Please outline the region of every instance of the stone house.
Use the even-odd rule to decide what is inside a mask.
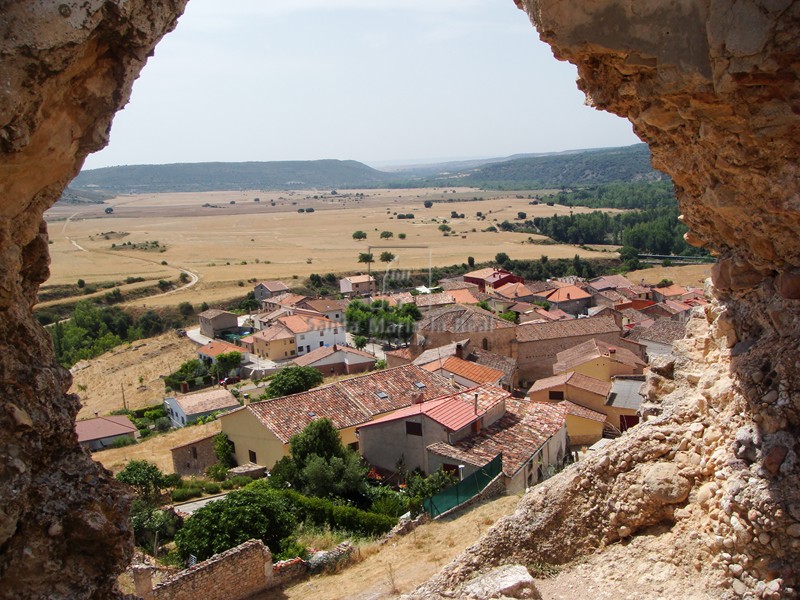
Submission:
[[[552,375],[552,369],[557,360],[558,353],[594,338],[613,344],[618,344],[621,337],[621,330],[611,316],[600,316],[577,319],[538,323],[534,322],[522,324],[516,327],[516,346],[514,355],[517,359],[521,384],[525,386],[538,379]]]
[[[357,449],[356,427],[379,417],[409,406],[415,401],[452,393],[453,389],[449,381],[414,365],[405,366],[374,372],[326,385],[304,392],[267,401],[249,404],[220,417],[223,431],[234,444],[238,464],[249,462],[271,468],[277,460],[289,454],[289,441],[292,436],[299,433],[316,418],[329,417],[339,432],[343,443]]]
[[[212,339],[226,331],[238,328],[238,319],[235,314],[219,309],[209,309],[198,314],[198,316],[201,334]]]
[[[218,461],[215,451],[213,439],[216,435],[210,435],[170,449],[172,459],[174,472],[184,476],[188,476],[203,475],[207,468],[217,463]]]
[[[568,314],[578,316],[586,313],[592,301],[592,295],[578,286],[572,285],[567,285],[554,290],[547,295],[547,300],[553,308],[564,311]]]
[[[340,281],[340,293],[348,297],[366,296],[370,296],[377,293],[377,284],[375,278],[367,274],[344,277]]]
[[[456,305],[434,309],[425,314],[424,318],[417,323],[416,345],[423,349],[434,348],[466,339],[470,340],[470,345],[511,357],[516,325],[480,308]]]
[[[266,281],[257,283],[254,288],[254,295],[255,299],[260,304],[265,300],[279,294],[288,292],[289,288],[282,281]]]

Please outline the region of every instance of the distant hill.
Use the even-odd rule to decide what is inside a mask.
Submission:
[[[387,183],[395,176],[375,169],[356,161],[328,160],[307,161],[242,162],[238,163],[185,163],[161,165],[140,165],[111,167],[82,171],[70,185],[74,188],[103,190],[118,193],[155,193],[160,192],[245,190],[376,187]]]
[[[69,204],[101,204],[107,199],[112,198],[113,194],[85,189],[78,189],[68,186],[61,195],[58,202]]]
[[[463,185],[504,189],[570,187],[618,182],[652,181],[667,180],[667,175],[653,169],[650,163],[650,151],[645,143],[624,147],[582,151],[539,156],[532,156],[485,164],[475,168],[436,177],[436,181],[444,185]]]
[[[504,158],[492,158],[400,167],[390,172],[378,170],[356,161],[328,160],[222,163],[190,163],[109,167],[81,172],[69,186],[74,195],[87,191],[118,193],[196,192],[203,191],[361,188],[396,187],[472,186],[494,189],[532,189],[576,187],[609,183],[668,180],[667,176],[650,167],[650,154],[646,143],[627,147],[570,151],[551,154],[518,155]]]

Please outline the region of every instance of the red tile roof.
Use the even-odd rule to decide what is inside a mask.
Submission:
[[[477,384],[490,383],[498,383],[503,377],[505,373],[500,370],[485,366],[459,358],[455,356],[451,356],[444,361],[441,368],[446,371],[462,377]]]
[[[363,275],[358,275],[350,276],[343,278],[353,283],[365,283],[376,280],[371,275],[365,274],[361,274]]]
[[[299,366],[308,366],[322,359],[338,353],[342,355],[340,360],[345,361],[345,355],[366,358],[377,362],[377,358],[371,354],[345,345],[337,344],[316,348],[310,352],[294,359],[294,363]]]
[[[563,302],[575,300],[581,300],[591,298],[591,294],[580,288],[574,285],[568,285],[557,289],[547,295],[548,302]]]
[[[425,331],[444,331],[456,334],[479,331],[490,331],[496,329],[512,328],[516,326],[505,319],[498,318],[492,313],[476,307],[470,307],[458,305],[454,305],[434,309],[426,313],[423,319],[418,324],[418,330],[424,334]]]
[[[562,320],[545,323],[527,323],[517,326],[517,341],[522,342],[537,341],[607,333],[619,332],[619,329],[612,316],[601,316],[567,320]]]
[[[321,298],[319,299],[307,299],[301,302],[303,305],[311,309],[320,313],[335,311],[345,312],[348,303],[345,301]]]
[[[541,391],[563,386],[571,386],[595,394],[604,398],[608,396],[612,386],[610,382],[604,381],[572,371],[537,380],[527,393],[532,394]]]
[[[264,281],[257,284],[262,286],[269,291],[273,293],[287,291],[289,288],[281,281],[275,280],[270,281]]]
[[[302,295],[287,292],[269,298],[265,300],[265,304],[272,304],[290,307],[294,306],[308,298]]]
[[[271,431],[284,443],[288,443],[291,436],[301,432],[314,419],[324,417],[330,418],[338,430],[369,422],[372,417],[412,405],[412,399],[421,394],[427,399],[452,393],[452,387],[448,380],[414,365],[404,365],[399,367],[379,371],[325,385],[308,391],[279,398],[251,404],[241,409],[250,411],[262,425]]]
[[[566,400],[559,404],[565,404],[567,414],[599,422],[605,422],[608,417],[604,414]]]
[[[654,291],[659,293],[665,297],[681,296],[687,293],[687,289],[677,284],[673,284],[668,286],[662,287],[658,287],[654,288]]]
[[[494,290],[496,293],[506,298],[514,300],[518,298],[533,296],[533,292],[525,284],[517,282],[505,284]]]
[[[257,332],[248,337],[255,339],[256,338],[262,339],[269,342],[270,341],[281,339],[294,339],[294,333],[282,324],[276,323],[265,329]]]
[[[342,327],[342,324],[323,317],[318,317],[307,315],[295,314],[293,315],[279,317],[278,322],[285,326],[288,330],[295,334],[334,328],[337,327]]]
[[[589,281],[589,285],[598,291],[621,288],[630,288],[635,284],[621,275],[610,275],[608,276],[603,276]]]
[[[238,352],[242,353],[246,352],[244,348],[219,340],[215,340],[198,348],[198,353],[209,357],[214,358],[220,354],[232,352]]]
[[[473,294],[469,289],[454,289],[452,290],[448,290],[447,292],[453,299],[455,303],[471,305],[472,304],[477,304],[479,301]]]
[[[105,438],[134,433],[137,429],[126,415],[118,416],[106,416],[77,421],[75,427],[79,442],[88,442]]]
[[[624,364],[634,368],[644,368],[647,364],[631,351],[619,345],[613,345],[593,338],[556,354],[556,362],[553,366],[554,373],[561,373],[571,371],[581,364],[601,357],[605,357],[614,362]]]
[[[180,396],[175,396],[175,401],[187,416],[211,411],[224,410],[239,407],[239,403],[232,393],[226,389],[214,389]]]
[[[565,425],[566,406],[553,403],[531,403],[524,400],[510,398],[506,399],[506,414],[489,427],[470,437],[451,445],[439,443],[428,446],[429,451],[480,466],[484,465],[501,453],[503,454],[503,471],[506,476],[513,477],[536,453],[543,445]]]

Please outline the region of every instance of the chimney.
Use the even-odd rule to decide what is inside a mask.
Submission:
[[[450,376],[450,382],[452,387],[456,387],[455,376],[455,374],[451,373]]]
[[[478,401],[479,393],[476,391],[474,394],[474,412],[476,416],[478,413]]]
[[[422,404],[424,401],[424,392],[420,392],[420,393],[412,395],[412,405],[418,404]]]
[[[616,348],[614,347],[609,347],[609,354],[615,354],[616,352]]]
[[[248,393],[244,393],[242,396],[243,400],[243,406],[246,406],[250,404],[250,396]]]
[[[99,416],[99,412],[98,411],[94,411],[95,417],[96,418],[100,417]]]
[[[460,343],[456,345],[455,352],[455,356],[460,359],[463,359],[463,353],[464,355],[462,343],[461,345]]]

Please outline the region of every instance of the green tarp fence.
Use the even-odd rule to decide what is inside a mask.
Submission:
[[[431,497],[427,498],[423,501],[424,510],[434,518],[447,511],[467,501],[482,491],[502,470],[502,454],[498,454],[494,459],[457,484],[446,489]]]

